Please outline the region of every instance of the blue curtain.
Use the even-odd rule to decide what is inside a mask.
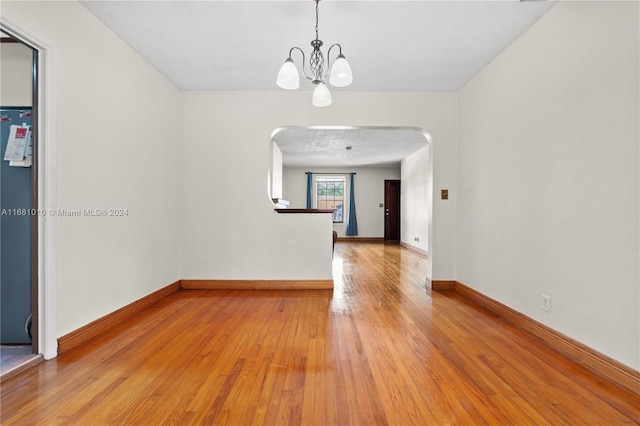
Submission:
[[[306,206],[307,210],[312,208],[312,204],[313,196],[312,198],[313,184],[312,174],[311,172],[307,172],[307,191]]]
[[[357,236],[358,234],[356,213],[355,196],[354,177],[355,173],[350,173],[350,188],[349,211],[346,232],[346,236]]]

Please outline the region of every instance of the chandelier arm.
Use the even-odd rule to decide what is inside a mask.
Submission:
[[[327,78],[330,72],[331,66],[330,52],[333,47],[338,46],[339,50],[339,55],[342,55],[342,49],[340,44],[338,43],[333,43],[335,44],[331,45],[327,51],[327,63],[326,72],[324,76],[322,77],[325,79]]]
[[[313,79],[307,75],[305,71],[305,56],[304,51],[300,48],[296,46],[295,46],[290,49],[289,55],[289,59],[292,59],[292,54],[294,50],[298,50],[302,54],[303,62],[301,67],[302,73],[305,78],[309,80]]]

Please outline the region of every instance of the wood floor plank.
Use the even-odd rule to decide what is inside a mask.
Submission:
[[[130,321],[50,361],[34,366],[1,384],[0,421],[3,425],[43,424],[100,425],[116,424],[137,425],[181,424],[250,425],[333,425],[516,424],[521,425],[640,424],[640,399],[602,378],[520,329],[453,292],[432,293],[425,285],[427,259],[400,246],[377,243],[337,242],[334,255],[334,290],[183,290],[161,300]]]

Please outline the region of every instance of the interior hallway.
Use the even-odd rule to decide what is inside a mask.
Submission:
[[[426,258],[396,245],[339,242],[334,250],[334,291],[215,291],[183,290],[161,301],[132,321],[89,343],[36,366],[2,384],[2,424],[235,424],[352,424],[361,425],[384,424],[607,424],[640,423],[640,399],[594,374],[525,333],[451,292],[433,293],[425,287]]]

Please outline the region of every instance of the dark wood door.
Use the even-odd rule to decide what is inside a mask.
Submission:
[[[401,180],[385,180],[385,218],[384,241],[400,241],[400,198]]]

